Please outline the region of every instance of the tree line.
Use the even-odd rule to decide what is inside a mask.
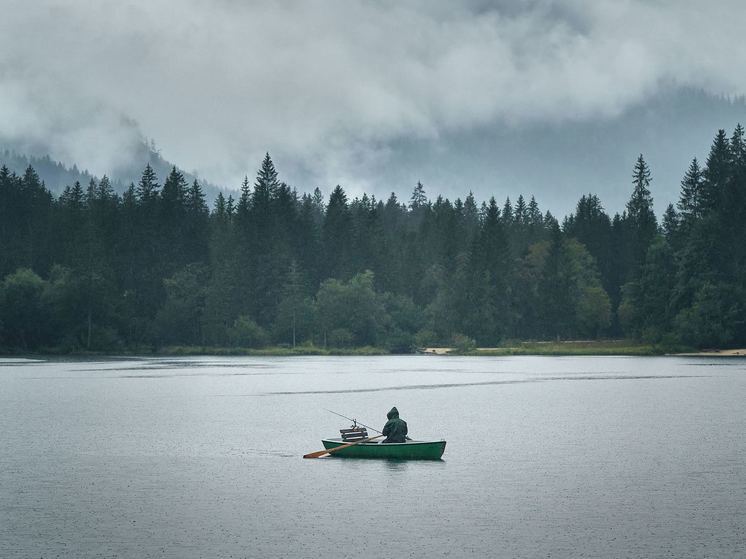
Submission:
[[[211,211],[198,180],[189,184],[175,167],[162,183],[148,164],[138,183],[117,195],[108,178],[70,185],[55,198],[30,165],[21,177],[0,167],[0,344],[7,350],[104,350],[156,348],[171,345],[255,347],[308,344],[327,347],[377,346],[401,353],[430,344],[474,343],[488,347],[510,339],[570,339],[626,336],[658,343],[719,347],[746,343],[746,146],[740,124],[729,137],[720,129],[703,166],[695,158],[682,178],[679,204],[669,206],[658,224],[650,191],[651,171],[641,154],[633,169],[631,195],[624,211],[610,217],[595,194],[582,195],[574,212],[560,223],[550,212],[542,212],[534,197],[478,202],[471,193],[463,199],[429,198],[419,182],[406,202],[393,193],[384,202],[366,194],[350,200],[340,185],[326,199],[319,190],[301,194],[281,181],[268,153],[252,183],[246,177],[236,198],[219,194]]]

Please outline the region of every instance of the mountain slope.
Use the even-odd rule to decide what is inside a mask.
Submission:
[[[91,179],[100,179],[86,169],[81,170],[75,162],[71,167],[53,159],[48,155],[38,156],[19,153],[8,149],[0,151],[0,165],[4,165],[17,174],[22,174],[29,165],[33,167],[50,190],[56,194],[60,193],[66,186],[71,185],[78,181],[85,187]],[[155,171],[161,184],[171,170],[174,164],[163,158],[153,146],[142,143],[137,153],[132,156],[131,163],[125,166],[120,166],[111,172],[110,177],[114,190],[121,193],[132,183],[137,184],[143,169],[149,163]],[[212,204],[218,193],[225,190],[199,178],[208,203]],[[189,183],[198,178],[194,174],[186,172],[180,169]]]

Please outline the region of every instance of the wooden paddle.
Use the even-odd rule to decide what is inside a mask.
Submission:
[[[354,442],[335,447],[331,449],[326,449],[310,453],[303,456],[304,459],[311,458],[317,458],[327,454],[330,454],[342,449],[346,448],[362,443],[374,440],[384,436],[385,435],[376,435],[378,436],[371,437]]]

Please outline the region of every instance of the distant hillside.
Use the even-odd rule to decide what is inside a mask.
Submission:
[[[59,192],[67,185],[71,185],[78,181],[83,185],[87,184],[91,178],[96,178],[86,170],[79,170],[76,164],[70,168],[59,162],[53,160],[48,156],[39,157],[20,154],[5,149],[0,155],[0,165],[4,165],[17,174],[21,175],[30,164],[52,192]],[[123,188],[121,181],[113,180],[113,185],[116,190],[121,192]]]
[[[51,159],[48,155],[40,156],[22,154],[6,149],[0,152],[0,165],[6,165],[10,170],[20,174],[30,165],[34,168],[49,189],[54,193],[60,193],[67,185],[71,185],[78,181],[84,186],[88,184],[90,180],[101,178],[95,176],[86,169],[81,170],[76,163],[69,167],[62,163]],[[154,168],[161,184],[175,164],[164,159],[153,146],[142,143],[139,152],[134,155],[131,165],[113,169],[109,175],[115,190],[121,193],[132,183],[137,183],[144,167],[149,163]],[[200,179],[208,203],[212,204],[220,191],[227,191],[215,185]],[[188,182],[192,182],[196,177],[192,174],[181,170]]]

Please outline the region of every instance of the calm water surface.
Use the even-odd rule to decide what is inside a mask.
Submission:
[[[419,356],[362,358],[240,358],[110,359],[95,361],[0,361],[0,557],[317,557],[325,554],[340,557],[745,557],[746,549],[746,361],[738,359],[673,358],[543,357],[473,358]],[[380,428],[391,405],[397,405],[414,438],[445,438],[449,443],[441,462],[394,462],[333,459],[303,460],[300,455],[320,448],[320,438],[334,435],[348,423],[324,411],[330,408]]]

